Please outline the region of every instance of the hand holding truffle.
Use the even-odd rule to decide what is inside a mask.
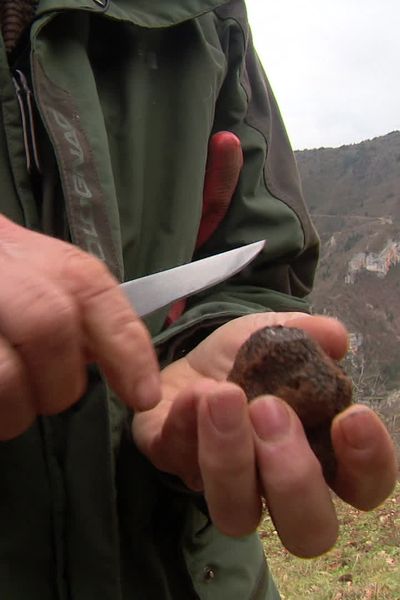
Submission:
[[[356,507],[367,510],[375,507],[391,493],[397,476],[394,448],[389,435],[378,417],[368,407],[357,405],[347,406],[350,400],[350,383],[334,362],[343,357],[347,348],[347,334],[343,326],[334,319],[290,313],[260,313],[235,319],[219,328],[183,358],[168,366],[162,373],[163,399],[155,409],[134,416],[133,434],[138,446],[157,468],[180,477],[188,487],[204,493],[213,523],[226,535],[243,536],[256,528],[261,517],[264,498],[281,540],[290,552],[305,557],[318,555],[333,546],[338,533],[338,524],[328,485],[344,500]],[[280,339],[283,333],[282,348],[271,353],[271,338]],[[254,339],[246,341],[259,330]]]

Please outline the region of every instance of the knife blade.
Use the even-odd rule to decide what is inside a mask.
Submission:
[[[159,309],[171,303],[213,286],[227,279],[240,271],[252,261],[265,246],[265,239],[238,248],[140,278],[121,284],[120,286],[137,313],[141,317],[147,316]]]

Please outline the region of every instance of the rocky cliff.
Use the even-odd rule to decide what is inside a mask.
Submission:
[[[343,320],[351,332],[350,349],[347,366],[353,376],[357,398],[375,406],[384,404],[390,395],[393,415],[400,414],[400,400],[393,401],[400,386],[400,132],[396,131],[384,136],[341,148],[322,148],[297,152],[296,156],[303,183],[304,192],[310,211],[321,237],[321,258],[312,299],[313,311],[334,315]]]

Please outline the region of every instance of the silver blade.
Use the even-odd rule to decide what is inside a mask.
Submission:
[[[237,273],[250,263],[263,248],[266,242],[262,240],[216,255],[121,284],[122,289],[139,316],[144,317],[165,306],[180,299],[204,290],[225,280]]]

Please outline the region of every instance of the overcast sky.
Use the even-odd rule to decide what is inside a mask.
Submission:
[[[247,7],[256,47],[278,100],[293,146],[298,149],[354,143],[400,129],[400,0],[247,0]]]

